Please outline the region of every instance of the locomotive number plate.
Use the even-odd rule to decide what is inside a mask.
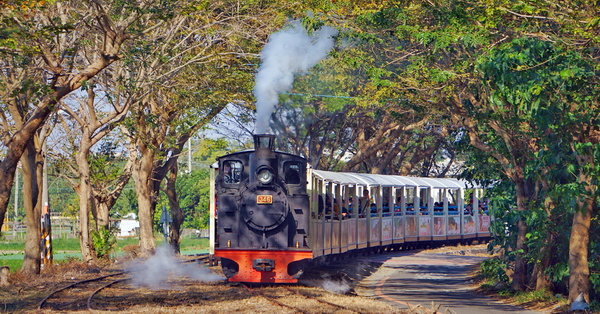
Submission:
[[[273,203],[273,199],[272,195],[257,195],[257,198],[256,203],[259,204],[271,204]]]

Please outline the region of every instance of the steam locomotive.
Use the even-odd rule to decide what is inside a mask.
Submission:
[[[254,135],[254,150],[241,151],[219,157],[211,173],[211,254],[220,260],[223,272],[229,281],[264,283],[296,283],[311,260],[410,248],[437,243],[480,241],[489,239],[490,218],[482,189],[468,187],[466,183],[455,179],[426,178],[322,171],[310,169],[306,158],[273,150],[275,135]],[[468,203],[464,199],[466,190],[472,190]]]

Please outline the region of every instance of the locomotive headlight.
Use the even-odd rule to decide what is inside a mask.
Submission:
[[[272,171],[270,169],[266,168],[261,168],[263,169],[258,170],[257,175],[257,179],[261,184],[265,185],[269,184],[273,181],[274,175]]]

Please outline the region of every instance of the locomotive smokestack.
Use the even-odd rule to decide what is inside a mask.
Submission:
[[[273,151],[274,143],[275,139],[275,135],[269,134],[254,134],[253,136],[254,142],[254,146],[256,151],[265,151],[263,150]]]
[[[275,135],[269,134],[254,134],[253,137],[254,141],[255,151],[256,157],[260,159],[265,158],[274,158],[274,147]]]
[[[254,157],[251,163],[251,171],[255,172],[255,177],[262,186],[270,186],[274,183],[273,180],[277,174],[277,159],[273,147],[274,147],[275,135],[267,134],[254,134],[253,136],[255,148]]]

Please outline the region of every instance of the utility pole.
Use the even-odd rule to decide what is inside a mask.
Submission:
[[[163,206],[163,210],[161,215],[160,222],[163,226],[163,232],[165,240],[165,243],[169,243],[168,238],[170,234],[170,225],[168,224],[172,223],[172,220],[167,209],[166,210],[166,206]]]
[[[43,175],[42,182],[42,202],[41,231],[41,254],[42,268],[46,265],[51,265],[53,261],[52,246],[52,241],[51,222],[49,209],[48,194],[47,160],[46,155],[46,143],[44,142],[43,152],[44,154]]]
[[[18,198],[19,192],[18,194],[19,186],[19,170],[17,165],[17,168],[15,172],[14,199],[14,211],[13,232],[13,237],[16,241],[17,236],[18,220],[17,222],[18,214],[18,202],[19,196]]]
[[[192,170],[192,148],[191,144],[192,138],[191,136],[188,140],[188,174],[191,174]]]

